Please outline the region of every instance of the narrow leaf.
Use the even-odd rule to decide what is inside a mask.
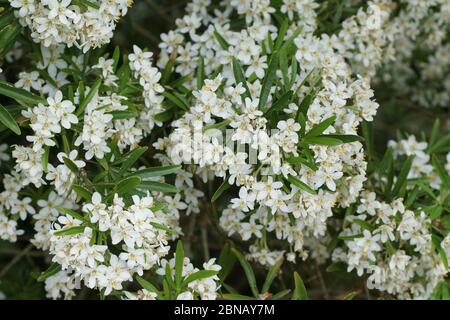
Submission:
[[[269,271],[266,278],[262,288],[262,293],[268,292],[271,285],[276,276],[277,276],[280,269],[283,263],[283,259],[279,259],[272,267]]]
[[[3,107],[0,103],[0,122],[8,128],[12,130],[16,135],[20,135],[21,133],[21,131],[18,125],[15,120],[11,115],[6,109],[7,108]]]
[[[168,175],[178,172],[182,167],[181,165],[168,165],[170,166],[151,167],[136,171],[130,174],[130,176],[137,176],[143,179]]]
[[[211,199],[212,204],[213,203],[221,196],[223,192],[230,188],[231,186],[225,179],[217,190],[216,190]]]
[[[259,102],[259,109],[261,110],[265,108],[273,83],[276,77],[276,72],[278,68],[279,62],[279,56],[276,52],[275,54],[273,54],[267,70],[266,69],[266,74],[264,79],[263,81]]]
[[[308,300],[308,297],[306,289],[303,281],[300,276],[297,272],[294,272],[294,276],[295,288],[292,300]]]
[[[297,178],[291,175],[289,175],[287,180],[292,184],[300,189],[312,194],[316,196],[317,192],[306,184]]]
[[[45,271],[42,273],[41,274],[37,279],[38,282],[42,282],[46,280],[48,278],[58,273],[62,269],[61,265],[55,262]]]
[[[143,189],[144,190],[160,192],[167,193],[178,193],[179,191],[175,186],[165,183],[153,181],[144,181],[136,187],[139,189]]]
[[[20,103],[20,102],[24,103],[28,105],[34,106],[40,103],[45,104],[46,104],[46,100],[27,91],[22,89],[16,88],[7,83],[3,82],[0,82],[0,95],[3,95],[13,99]]]
[[[68,228],[59,230],[54,232],[54,235],[59,236],[65,236],[78,234],[84,232],[85,226],[75,226]]]
[[[256,283],[256,279],[253,271],[250,264],[248,262],[242,254],[234,248],[231,248],[231,250],[236,257],[239,261],[245,273],[252,292],[254,296],[254,297],[258,297],[259,294],[258,289]]]

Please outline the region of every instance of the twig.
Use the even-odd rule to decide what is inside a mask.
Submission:
[[[367,297],[367,300],[372,300],[372,298],[370,294],[369,290],[366,285],[364,285],[364,289]]]
[[[168,22],[171,23],[173,22],[173,19],[158,5],[153,1],[149,0],[145,1],[145,2],[151,9],[155,10],[157,14],[158,14]]]
[[[320,267],[316,261],[317,275],[322,289],[323,295],[324,293],[324,298],[327,300],[329,300],[329,293],[327,288],[323,277],[321,272]]]
[[[204,255],[204,259],[205,261],[209,261],[210,257],[209,252],[207,234],[206,226],[205,223],[201,229],[201,235],[203,247]]]
[[[14,255],[14,256],[21,253],[22,252],[21,250],[7,249],[2,249],[4,250],[0,250],[0,256],[3,255]],[[39,257],[43,257],[47,256],[47,254],[46,252],[36,251],[31,251],[26,254],[28,256]]]
[[[1,278],[17,263],[25,256],[26,256],[29,251],[34,247],[32,246],[34,245],[30,244],[26,247],[17,255],[4,267],[0,273],[0,278]]]
[[[149,40],[154,44],[159,44],[159,39],[151,33],[137,24],[134,24],[133,26],[135,30],[143,36],[147,38]]]
[[[185,246],[185,254],[188,258],[190,255],[192,238],[195,226],[196,214],[192,213],[191,214],[191,215],[188,228],[186,233],[185,242],[184,240]]]

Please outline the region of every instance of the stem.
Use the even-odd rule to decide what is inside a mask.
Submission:
[[[1,278],[16,264],[25,256],[30,252],[34,245],[30,244],[27,246],[17,255],[4,267],[0,273],[0,278]]]

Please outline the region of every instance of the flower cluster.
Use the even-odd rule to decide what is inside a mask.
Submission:
[[[31,37],[35,42],[40,43],[47,47],[64,44],[70,47],[75,46],[83,49],[84,53],[91,48],[96,48],[109,42],[113,35],[117,20],[126,14],[133,1],[129,0],[101,1],[97,0],[84,1],[60,0],[45,0],[41,1],[29,0],[9,0],[10,5],[16,9],[16,15],[22,25],[30,28],[31,33]]]
[[[75,75],[67,75],[63,70],[68,67],[63,47],[42,48],[42,57],[36,65],[37,70],[20,73],[15,86],[20,94],[27,97],[35,106],[26,108],[20,113],[29,128],[26,137],[27,145],[13,145],[12,157],[15,162],[14,170],[3,178],[0,234],[2,239],[14,242],[24,231],[18,228],[18,220],[27,220],[31,215],[35,232],[31,239],[33,245],[54,255],[54,261],[64,270],[45,279],[48,298],[71,298],[83,282],[87,287],[100,289],[105,294],[122,287],[122,282],[131,280],[134,273],[141,274],[159,263],[159,258],[167,253],[170,248],[167,243],[181,232],[178,226],[180,210],[185,210],[187,206],[178,194],[172,197],[159,192],[146,193],[136,189],[126,190],[134,196],[118,197],[117,192],[110,207],[102,203],[100,194],[109,195],[112,176],[119,183],[140,170],[132,168],[125,171],[121,168],[129,155],[144,150],[138,144],[150,133],[149,118],[145,107],[138,104],[139,100],[128,101],[128,97],[122,94],[125,86],[130,87],[135,84],[124,81],[126,74],[136,70],[137,60],[126,61],[119,69],[117,60],[100,57],[95,58],[94,63],[87,64],[84,55],[72,60],[71,67],[99,76],[96,81],[83,82]],[[149,178],[132,178],[142,183],[141,190],[152,190],[152,183],[171,187],[155,174]],[[116,171],[107,172],[110,177],[100,175],[90,166],[93,162],[110,170],[117,166]],[[10,161],[10,156],[6,153],[7,145],[2,145],[1,161]],[[149,60],[141,60],[143,64],[139,69],[145,77],[145,68],[152,68]],[[81,202],[87,194],[93,193],[91,203]],[[80,209],[88,218],[84,219],[81,215],[70,216]],[[107,242],[112,244],[115,255],[108,250]],[[198,202],[194,193],[188,202]],[[35,190],[39,191],[32,197],[28,195]],[[73,83],[68,87],[69,79]],[[58,149],[66,152],[54,152]],[[97,268],[104,271],[99,274]],[[56,225],[60,230],[53,230]],[[42,73],[48,76],[41,78]],[[68,235],[60,236],[67,231]]]
[[[186,291],[180,293],[176,298],[178,300],[192,300],[200,298],[202,300],[215,300],[217,297],[217,292],[220,287],[219,284],[219,278],[216,274],[212,276],[206,277],[189,282]],[[161,276],[166,274],[168,267],[171,271],[171,274],[175,274],[175,257],[168,260],[163,258],[161,262],[161,266],[156,272]],[[198,268],[194,267],[189,258],[185,257],[183,261],[183,268],[182,277],[185,279],[194,274],[200,271]],[[220,265],[215,264],[215,259],[213,258],[203,264],[203,271],[212,271],[216,273],[222,269]]]
[[[368,3],[368,10],[363,2],[359,3],[361,7],[356,15],[349,18],[342,23],[342,29],[338,35],[332,35],[330,39],[333,47],[346,56],[356,72],[373,78],[375,84],[390,86],[392,94],[399,97],[406,97],[414,102],[426,107],[440,106],[445,107],[450,100],[448,93],[450,72],[449,65],[448,27],[450,22],[449,7],[448,1],[442,0],[431,1],[387,0],[375,0]]]
[[[61,265],[63,270],[67,270],[80,280],[89,288],[98,288],[107,296],[114,290],[122,290],[124,282],[132,280],[135,273],[142,275],[144,270],[148,270],[158,263],[161,257],[165,256],[170,248],[167,244],[172,237],[167,230],[173,220],[164,212],[155,206],[154,199],[149,195],[143,197],[133,196],[133,204],[127,208],[123,199],[115,194],[112,204],[108,206],[103,203],[99,193],[94,193],[91,202],[83,205],[82,210],[84,214],[77,219],[68,215],[60,216],[50,241],[50,252],[53,256],[53,261]]]
[[[369,1],[367,5],[367,9],[360,8],[357,13],[342,22],[342,28],[338,34],[332,34],[329,39],[330,45],[338,52],[348,60],[354,72],[368,78],[374,78],[377,74],[379,68],[383,61],[389,61],[394,59],[393,54],[394,49],[390,33],[386,32],[384,27],[388,23],[393,7],[389,0],[380,0],[376,1]]]
[[[431,297],[439,283],[444,280],[449,271],[448,265],[449,233],[447,229],[436,227],[440,218],[445,217],[444,210],[439,203],[432,206],[422,205],[417,199],[420,195],[414,195],[414,190],[418,191],[421,183],[417,182],[416,187],[410,186],[403,187],[409,191],[406,197],[397,195],[390,202],[381,200],[381,193],[377,190],[386,182],[385,178],[377,177],[373,185],[363,192],[355,213],[347,216],[343,222],[343,229],[338,236],[345,244],[334,250],[332,257],[335,262],[343,262],[348,266],[347,271],[355,270],[359,276],[367,274],[367,288],[376,289],[401,299],[427,299]],[[394,162],[408,156],[413,158],[407,178],[411,181],[426,181],[434,190],[440,190],[441,185],[440,174],[443,178],[445,173],[439,173],[435,163],[431,164],[428,143],[424,142],[417,142],[416,137],[412,135],[406,139],[388,142],[391,148]],[[446,167],[450,175],[450,165],[447,163]],[[401,179],[398,175],[397,182]]]
[[[412,211],[405,208],[402,199],[397,199],[390,203],[378,201],[375,193],[367,191],[363,195],[356,215],[348,216],[345,223],[349,225],[341,232],[340,237],[345,240],[346,250],[336,249],[333,253],[333,261],[344,261],[348,266],[348,271],[356,269],[359,276],[368,273],[367,285],[369,289],[375,289],[386,292],[401,299],[428,299],[439,282],[443,280],[449,271],[439,254],[433,249],[431,229],[431,221],[423,211]],[[371,230],[365,229],[366,224],[369,224]]]
[[[380,104],[386,94],[425,106],[447,106],[450,101],[448,25],[450,21],[449,0],[373,0],[369,1],[261,0],[189,0],[185,15],[175,20],[175,29],[161,35],[158,53],[133,44],[110,53],[104,45],[110,42],[117,24],[134,2],[130,0],[8,0],[0,7],[0,96],[0,241],[18,242],[12,246],[51,266],[37,277],[50,299],[70,299],[95,292],[101,297],[142,300],[242,298],[277,299],[289,295],[289,290],[271,292],[287,286],[285,264],[308,275],[303,282],[295,271],[292,299],[306,298],[305,290],[318,281],[328,295],[320,269],[331,262],[328,271],[348,273],[382,298],[421,299],[447,297],[450,248],[450,135],[440,135],[440,121],[423,132],[397,132],[397,139],[388,142],[384,155],[378,155],[379,141],[372,124]],[[248,297],[233,288],[240,279],[232,279],[235,260],[244,269],[251,293]],[[263,270],[269,270],[262,288],[257,287]],[[256,273],[248,261],[261,265]]]
[[[164,111],[162,104],[164,97],[161,95],[164,91],[164,87],[160,84],[161,74],[158,69],[152,66],[152,60],[153,53],[144,51],[135,45],[133,47],[133,53],[128,56],[130,69],[142,88],[142,94],[146,108],[141,112],[139,120],[145,132],[149,133],[154,128],[155,124],[161,126],[162,122],[155,118],[156,115]]]
[[[232,199],[220,218],[221,225],[230,236],[237,233],[245,240],[256,239],[261,250],[267,246],[266,232],[275,232],[276,238],[287,240],[293,250],[305,258],[304,237],[319,237],[325,235],[327,218],[332,216],[332,209],[337,202],[346,207],[355,201],[364,180],[366,164],[364,160],[362,146],[356,139],[358,125],[363,120],[372,121],[378,106],[372,99],[373,93],[365,79],[353,79],[344,58],[329,48],[327,36],[318,37],[294,24],[286,26],[287,34],[281,34],[266,13],[271,11],[268,0],[242,4],[233,1],[221,12],[215,11],[213,17],[201,6],[190,6],[191,12],[177,22],[178,29],[162,36],[160,65],[174,58],[176,71],[191,80],[190,86],[198,89],[193,91],[194,100],[187,113],[172,123],[173,130],[168,139],[161,139],[154,145],[164,150],[174,164],[193,163],[199,166],[194,171],[206,181],[216,176],[225,179],[224,183],[239,186],[239,198]],[[231,31],[229,16],[234,12],[245,15],[247,26],[239,31]],[[274,84],[266,85],[271,73],[285,85],[280,87]],[[198,79],[198,68],[203,68],[204,75],[220,74],[210,79]],[[242,148],[227,145],[228,140],[240,144]],[[230,136],[224,139],[220,131],[231,131]],[[339,136],[355,139],[343,143]]]
[[[414,156],[411,168],[408,174],[407,178],[410,179],[425,178],[429,186],[434,189],[439,190],[442,182],[440,177],[431,163],[431,158],[427,151],[428,147],[429,147],[427,142],[418,142],[416,137],[413,135],[409,135],[407,139],[404,139],[397,141],[390,140],[387,146],[393,149],[393,155],[395,160],[404,156]]]

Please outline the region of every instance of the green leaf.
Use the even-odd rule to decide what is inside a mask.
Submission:
[[[294,272],[294,279],[295,287],[293,295],[292,300],[308,300],[308,297],[306,289],[303,281],[300,276],[297,272]]]
[[[439,118],[437,118],[434,123],[431,132],[429,142],[429,147],[428,149],[437,141],[439,133],[440,127],[440,122]]]
[[[154,120],[162,122],[167,122],[173,118],[174,114],[175,113],[171,110],[167,110],[160,113],[156,114],[153,116]]]
[[[62,207],[58,206],[56,209],[59,211],[80,221],[87,221],[85,217],[79,213],[67,208]],[[91,200],[90,198],[89,201]]]
[[[277,38],[274,45],[274,49],[275,51],[281,48],[289,26],[289,21],[286,17],[282,23],[279,30]]]
[[[79,173],[79,169],[73,161],[66,157],[63,157],[64,164],[67,166],[70,171],[76,175],[80,174]]]
[[[22,26],[17,22],[12,23],[6,26],[0,30],[0,54],[1,56],[5,56],[15,43],[22,30]]]
[[[205,76],[205,70],[204,61],[203,57],[200,56],[199,58],[199,62],[196,75],[197,77],[197,89],[199,90],[203,87]]]
[[[332,117],[326,119],[320,123],[314,126],[305,136],[305,138],[312,138],[320,135],[329,127],[335,122],[336,118],[336,116],[332,116]]]
[[[437,204],[434,205],[428,208],[424,209],[428,214],[430,219],[432,221],[438,218],[442,215],[443,209],[441,205]]]
[[[413,191],[408,193],[408,196],[406,200],[404,205],[406,208],[410,208],[415,202],[418,196],[420,191],[421,191],[419,187],[417,186],[415,187],[414,187]]]
[[[141,286],[142,288],[147,290],[148,291],[153,292],[158,294],[159,297],[160,293],[158,289],[151,283],[140,276],[137,276],[135,277],[137,281]]]
[[[59,230],[54,232],[54,235],[59,236],[66,236],[78,234],[84,232],[85,226],[75,226],[68,228]]]
[[[224,180],[217,190],[216,190],[211,199],[211,203],[213,203],[221,196],[223,192],[230,188],[232,186],[226,181],[228,180]]]
[[[347,236],[338,236],[339,241],[340,240],[349,241],[359,238],[363,237],[363,234],[361,233],[359,234],[358,234]]]
[[[351,292],[344,296],[343,300],[353,300],[353,299],[358,293],[359,292],[354,291],[352,292]]]
[[[105,157],[101,158],[96,157],[95,159],[97,160],[97,161],[106,172],[109,170],[109,167],[107,159]]]
[[[386,151],[381,161],[378,166],[378,173],[381,175],[385,175],[389,169],[390,165],[393,161],[393,150],[390,146]]]
[[[260,110],[264,109],[269,96],[274,81],[276,77],[276,72],[278,68],[279,62],[279,55],[276,53],[272,55],[272,56],[262,84],[262,87],[258,106]]]
[[[175,257],[175,280],[177,288],[180,289],[181,284],[182,280],[182,276],[184,260],[184,251],[182,242],[179,240],[177,243]]]
[[[91,102],[94,97],[98,92],[103,81],[102,79],[98,79],[93,85],[90,89],[88,93],[84,99],[83,98],[77,110],[76,111],[76,115],[79,116],[83,114],[85,109],[90,102]]]
[[[262,288],[262,293],[268,292],[271,285],[276,276],[277,276],[280,269],[283,263],[283,259],[279,259],[271,268],[268,273]]]
[[[412,166],[413,161],[415,156],[411,156],[406,159],[406,160],[403,165],[401,170],[397,178],[397,181],[393,189],[392,194],[394,197],[398,196],[402,188],[403,188],[407,181],[407,177]]]
[[[229,46],[228,42],[216,31],[214,31],[214,35],[216,39],[222,48],[224,50],[228,50]]]
[[[284,87],[285,88],[288,86],[290,81],[289,76],[289,67],[288,62],[287,55],[285,51],[281,51],[280,53],[279,51],[279,65],[282,75]]]
[[[229,293],[234,294],[238,294],[237,290],[234,289],[234,288],[227,284],[223,282],[222,283],[222,287],[226,289],[228,292]],[[234,255],[233,256],[234,258]]]
[[[118,173],[120,177],[121,176],[133,165],[134,165],[137,160],[146,152],[148,148],[146,147],[137,147],[131,151],[124,157],[121,160],[122,165],[120,169]]]
[[[306,144],[307,145],[314,145],[333,146],[337,146],[343,143],[340,139],[327,137],[328,136],[318,136],[316,137],[306,138],[301,141],[302,145]]]
[[[132,193],[134,189],[138,186],[139,186],[142,181],[141,178],[133,176],[134,177],[128,177],[120,181],[113,190],[113,193],[116,193],[120,195],[123,194],[128,194]]]
[[[11,115],[6,109],[7,108],[3,107],[0,103],[0,122],[15,133],[16,135],[20,135],[21,133],[21,131],[18,125],[15,120]]]
[[[170,166],[151,167],[136,171],[130,174],[130,176],[137,176],[143,179],[168,175],[178,172],[182,167],[181,165],[168,165]]]
[[[213,124],[204,126],[202,129],[202,132],[207,132],[209,130],[213,130],[213,129],[217,130],[221,129],[231,123],[231,120],[227,119],[220,122]]]
[[[448,134],[440,139],[429,149],[429,153],[437,153],[446,152],[450,151],[450,134]]]
[[[100,8],[99,5],[91,1],[87,0],[77,0],[81,3],[86,6],[91,7],[98,10]]]
[[[113,53],[113,60],[114,62],[112,66],[114,73],[115,71],[116,73],[120,58],[120,48],[117,46],[116,46]]]
[[[315,163],[303,158],[291,156],[292,157],[288,157],[286,160],[289,164],[298,165],[302,164],[303,165],[307,166],[309,168],[314,171],[317,171],[318,169],[317,165]]]
[[[296,59],[295,54],[292,58],[291,65],[291,78],[288,84],[287,85],[287,89],[290,90],[293,86],[297,77],[298,73],[298,62]]]
[[[370,160],[376,159],[376,156],[374,146],[373,126],[372,122],[364,121],[363,121],[361,125],[362,126],[362,130],[365,143],[365,147],[367,151]]]
[[[312,93],[305,96],[299,106],[296,116],[296,120],[301,126],[301,133],[304,134],[304,132],[306,125],[306,115],[310,106],[313,102],[315,98],[315,94]]]
[[[69,154],[71,149],[69,144],[69,140],[67,140],[67,136],[63,133],[60,135],[62,136],[63,144],[63,148],[65,153],[68,154]]]
[[[218,274],[218,272],[213,270],[201,270],[189,275],[189,276],[185,278],[182,284],[182,289],[190,283],[196,280],[208,278],[212,277]]]
[[[449,268],[448,258],[444,249],[443,249],[440,245],[438,249],[439,253],[439,254],[444,265],[446,270],[450,269]]]
[[[436,170],[438,174],[445,189],[449,190],[450,188],[450,179],[449,175],[444,167],[438,159],[436,155],[434,153],[432,156],[432,162],[433,166]]]
[[[44,153],[42,157],[42,164],[43,170],[44,172],[48,172],[48,163],[49,159],[50,147],[46,145],[45,147],[44,145]]]
[[[164,209],[166,209],[168,205],[166,202],[161,202],[157,200],[154,200],[154,204],[152,208],[150,209],[154,212],[160,211],[164,211]]]
[[[125,110],[121,111],[113,111],[108,114],[111,114],[113,116],[113,120],[119,120],[136,118],[137,117],[137,113],[134,111],[128,110]]]
[[[316,195],[317,193],[316,191],[303,182],[297,178],[289,174],[287,180],[292,184],[300,189],[305,191],[311,194]]]
[[[173,51],[162,73],[161,82],[162,86],[163,85],[167,84],[169,80],[176,60],[176,51]]]
[[[293,92],[291,91],[289,91],[284,94],[272,104],[272,106],[263,114],[266,116],[267,116],[273,112],[277,112],[281,109],[288,106],[288,105],[292,98],[293,94]]]
[[[88,190],[82,186],[80,185],[74,184],[73,183],[72,188],[77,194],[79,196],[84,199],[84,200],[89,201],[92,199],[92,193]]]
[[[376,228],[370,224],[366,221],[359,219],[355,219],[351,221],[358,225],[362,228],[367,230],[372,231]]]
[[[218,264],[222,267],[219,273],[219,277],[222,283],[223,283],[232,270],[234,265],[236,261],[236,259],[235,255],[231,252],[229,243],[226,243],[223,247],[219,256],[218,260]]]
[[[289,48],[292,44],[293,45],[294,40],[298,37],[301,32],[303,27],[301,26],[297,28],[289,38],[282,46],[280,49],[281,50],[289,50]]]
[[[175,234],[179,234],[176,231],[168,227],[158,223],[154,222],[150,222],[151,225],[157,229],[163,230],[164,231],[170,234],[177,235]]]
[[[243,71],[238,61],[234,56],[232,59],[233,74],[234,74],[236,84],[242,83],[242,84],[245,89],[245,91],[242,95],[243,101],[246,97],[250,98],[250,91],[247,85],[246,79],[244,75]]]
[[[320,137],[324,137],[331,138],[339,140],[343,143],[344,143],[361,142],[366,140],[362,137],[357,135],[338,135],[332,134],[330,135],[323,135]]]
[[[46,280],[48,278],[58,273],[62,269],[61,265],[55,262],[45,271],[42,273],[41,274],[37,279],[38,282],[42,282]]]
[[[167,193],[178,193],[179,189],[172,185],[165,183],[153,181],[144,181],[136,187],[139,189],[143,189],[144,190],[160,192]]]
[[[177,96],[173,93],[166,91],[165,91],[161,94],[170,101],[176,106],[185,111],[188,111],[189,109],[189,105],[184,100]]]
[[[259,295],[258,289],[256,283],[256,279],[253,271],[251,266],[245,258],[239,251],[234,248],[231,248],[231,250],[236,257],[239,261],[245,273],[252,292],[254,296],[254,297],[258,297]]]
[[[277,293],[270,297],[269,296],[269,300],[280,300],[282,299],[292,291],[289,289],[284,289],[286,290],[282,290],[282,291]]]
[[[11,8],[4,12],[0,15],[0,29],[2,29],[7,25],[11,24],[14,20],[15,18],[13,9]]]
[[[22,89],[16,88],[7,83],[3,82],[0,81],[0,95],[3,95],[13,99],[20,103],[23,103],[27,105],[34,106],[40,103],[45,104],[47,103],[46,100],[27,91]]]

